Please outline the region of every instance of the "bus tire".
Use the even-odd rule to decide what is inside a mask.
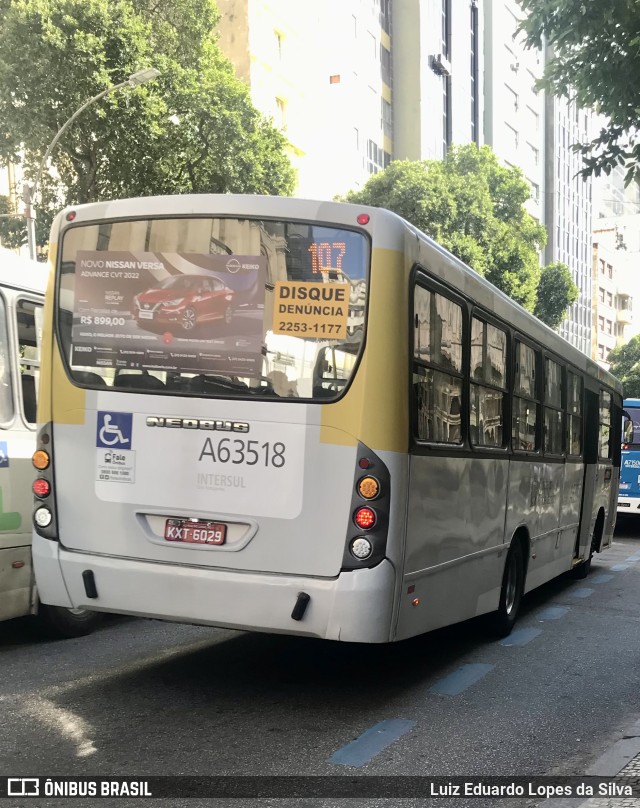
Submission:
[[[591,569],[592,559],[595,552],[599,552],[604,528],[604,515],[601,510],[598,515],[592,536],[589,557],[571,570],[571,577],[576,580],[582,580],[587,577]]]
[[[502,581],[498,610],[491,615],[490,624],[492,633],[499,637],[505,637],[510,634],[516,621],[524,590],[524,559],[522,545],[517,538],[512,544],[506,558]]]
[[[102,614],[82,609],[69,609],[61,607],[40,604],[37,615],[38,623],[44,635],[53,639],[65,639],[83,636],[90,634],[102,620]]]

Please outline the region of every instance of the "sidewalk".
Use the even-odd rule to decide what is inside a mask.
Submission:
[[[640,790],[640,719],[623,732],[621,739],[616,742],[584,773],[589,776],[615,777],[622,784],[628,784],[633,786],[635,790]],[[595,797],[586,799],[576,798],[554,799],[544,801],[539,804],[539,808],[579,808],[626,808],[640,808],[640,796],[636,797]]]

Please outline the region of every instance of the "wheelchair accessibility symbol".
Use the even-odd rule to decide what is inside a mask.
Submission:
[[[97,427],[96,446],[109,448],[132,449],[132,413],[108,412],[99,411],[97,414]]]

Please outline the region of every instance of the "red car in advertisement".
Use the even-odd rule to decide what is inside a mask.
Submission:
[[[135,296],[133,302],[133,314],[139,327],[148,330],[155,330],[156,326],[170,329],[174,327],[184,333],[192,332],[200,325],[206,322],[221,320],[229,324],[233,316],[235,294],[219,277],[195,275],[176,275]]]

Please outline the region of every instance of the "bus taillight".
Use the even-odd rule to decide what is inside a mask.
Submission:
[[[354,539],[351,543],[351,552],[358,560],[364,560],[371,556],[373,549],[372,545],[368,538],[361,536]]]
[[[37,526],[41,528],[46,528],[51,524],[53,517],[51,512],[48,507],[42,506],[37,509],[34,513],[34,520]]]
[[[354,513],[354,522],[360,529],[365,530],[373,528],[376,523],[376,513],[372,508],[366,507],[361,507]]]
[[[33,523],[38,534],[44,538],[58,541],[53,461],[53,437],[51,423],[40,428],[37,441],[37,448],[32,457],[32,465],[40,472],[32,484],[32,491],[35,497],[33,517]]]
[[[48,468],[50,464],[50,458],[48,453],[41,449],[36,450],[32,457],[32,463],[35,468],[42,471]]]
[[[38,478],[33,482],[32,489],[34,495],[41,499],[46,497],[50,494],[51,490],[51,486],[48,480],[42,478]]]
[[[359,443],[356,456],[348,524],[341,568],[344,571],[376,566],[385,558],[389,523],[391,480],[389,470],[383,460],[366,445]]]
[[[370,500],[376,498],[380,492],[380,485],[377,479],[370,476],[361,478],[358,482],[357,487],[358,492],[363,499]]]

